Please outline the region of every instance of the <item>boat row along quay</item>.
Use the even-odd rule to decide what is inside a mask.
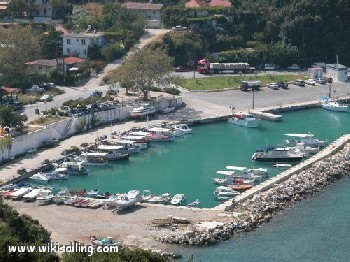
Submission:
[[[243,232],[247,232],[253,230],[263,223],[268,221],[276,214],[280,211],[292,206],[298,201],[300,201],[320,191],[328,185],[336,181],[345,175],[350,175],[350,135],[344,135],[316,155],[308,159],[302,163],[255,187],[236,198],[232,201],[228,201],[214,209],[224,209],[226,212],[221,215],[216,217],[216,221],[211,221],[199,223],[184,228],[180,231],[156,238],[159,242],[186,245],[204,245],[215,244],[221,241],[227,240],[233,236]]]

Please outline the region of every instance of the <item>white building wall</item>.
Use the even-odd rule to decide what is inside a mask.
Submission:
[[[84,36],[66,35],[62,37],[63,39],[63,55],[68,56],[76,56],[82,58],[87,58],[88,52],[88,47],[94,45],[95,43],[99,46],[103,46],[104,44],[104,36],[102,35],[98,35],[94,36],[92,33],[91,36]]]

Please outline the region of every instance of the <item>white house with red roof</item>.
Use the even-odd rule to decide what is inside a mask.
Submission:
[[[161,11],[163,4],[142,3],[134,2],[127,2],[123,4],[122,3],[122,7],[129,10],[132,10],[144,16],[146,21],[146,26],[149,28],[162,28]]]

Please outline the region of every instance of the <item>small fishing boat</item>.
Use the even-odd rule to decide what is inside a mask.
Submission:
[[[158,196],[154,196],[148,200],[148,203],[157,204],[168,204],[171,199],[171,198],[169,193],[165,193],[163,194],[162,194]]]
[[[27,202],[32,201],[34,201],[41,193],[42,189],[38,188],[36,188],[34,189],[28,193],[24,195],[23,196],[23,200]]]
[[[139,202],[141,202],[142,198],[140,191],[136,190],[131,190],[126,194],[122,194],[119,199],[115,200],[114,203],[115,208],[119,210],[129,208],[136,205]]]
[[[170,204],[175,205],[181,205],[186,199],[185,195],[183,194],[177,194],[171,199]]]
[[[216,188],[214,192],[214,195],[220,197],[229,197],[231,198],[241,194],[232,188],[227,186],[220,186]]]
[[[261,124],[261,120],[257,118],[254,117],[253,114],[247,113],[234,113],[232,117],[229,120],[228,118],[228,122],[232,124],[250,128],[256,128],[260,126]]]
[[[237,183],[239,184],[230,185],[230,186],[233,190],[240,191],[244,191],[252,188],[254,186],[250,184],[241,184]]]
[[[294,148],[286,147],[268,147],[261,149],[257,149],[255,153],[253,154],[252,159],[253,161],[272,162],[295,162],[300,161],[304,158],[305,154],[306,153],[294,151]]]
[[[30,179],[34,180],[38,182],[47,182],[51,180],[51,179],[46,173],[40,172],[38,173],[37,173],[31,176]]]
[[[95,166],[96,165],[100,166],[104,166],[108,164],[107,155],[107,153],[101,153],[95,152],[91,153],[90,152],[86,153],[82,153],[79,158],[79,161],[82,161],[82,164],[85,165],[91,165]]]
[[[154,114],[156,111],[156,107],[148,103],[144,103],[137,107],[133,108],[130,114],[133,117],[140,117],[145,116],[150,114]]]
[[[200,203],[199,199],[196,199],[196,200],[192,202],[187,205],[189,207],[197,207]]]
[[[322,108],[323,108],[327,110],[339,112],[347,112],[348,110],[348,105],[346,104],[344,104],[337,100],[330,100],[328,99],[321,104]]]
[[[172,126],[175,130],[178,130],[185,134],[188,134],[192,133],[192,129],[188,127],[188,125],[183,123],[181,124],[176,124]]]
[[[25,194],[29,193],[32,189],[31,187],[23,187],[11,193],[10,198],[14,200],[17,200],[22,198]]]
[[[272,165],[275,167],[281,169],[287,169],[293,166],[290,164],[281,163],[277,163]]]

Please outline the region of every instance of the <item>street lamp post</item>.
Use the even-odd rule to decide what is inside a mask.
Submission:
[[[329,98],[331,98],[331,83],[329,83]]]
[[[255,103],[255,92],[254,87],[252,91],[253,91],[253,96],[252,105],[252,109],[254,109]]]

